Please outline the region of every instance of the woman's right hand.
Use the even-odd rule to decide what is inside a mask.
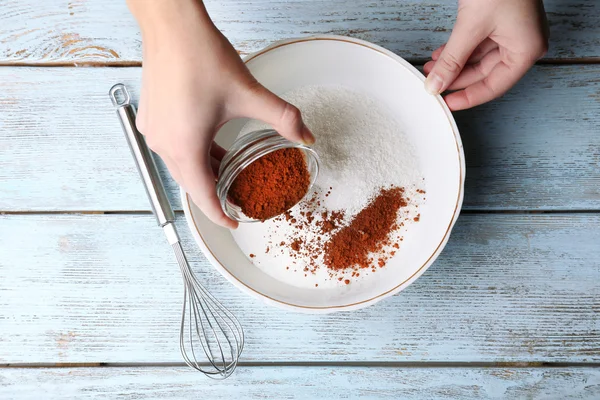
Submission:
[[[215,179],[219,162],[225,151],[213,142],[216,133],[223,124],[234,118],[246,117],[261,120],[269,124],[283,136],[293,141],[314,144],[314,137],[302,120],[299,110],[278,97],[258,83],[250,73],[232,46],[211,21],[201,1],[197,0],[154,0],[150,2],[142,0],[128,0],[129,6],[139,23],[143,40],[143,65],[142,88],[136,125],[146,138],[148,145],[161,156],[173,177],[188,193],[194,202],[213,222],[234,229],[238,224],[226,216],[222,210],[216,194]]]

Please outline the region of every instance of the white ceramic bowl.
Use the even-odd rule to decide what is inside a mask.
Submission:
[[[245,62],[252,73],[266,87],[278,95],[306,85],[339,85],[363,92],[384,103],[404,125],[406,135],[414,147],[426,184],[427,200],[420,210],[421,222],[412,225],[398,253],[370,279],[334,288],[300,288],[286,284],[268,275],[253,265],[241,251],[228,230],[212,224],[190,200],[185,191],[181,191],[182,202],[188,224],[196,241],[206,256],[220,273],[239,289],[270,304],[292,310],[313,313],[322,313],[363,308],[401,291],[419,277],[432,264],[446,244],[462,204],[465,173],[463,148],[454,119],[440,96],[429,95],[424,89],[422,74],[402,58],[380,47],[361,40],[336,36],[319,36],[278,42],[246,58]],[[234,120],[225,125],[217,137],[218,142],[227,148],[237,136],[247,120]]]

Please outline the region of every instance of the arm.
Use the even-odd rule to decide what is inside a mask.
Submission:
[[[138,22],[142,33],[143,45],[143,63],[142,88],[137,121],[138,128],[145,136],[149,146],[161,156],[173,177],[190,195],[197,206],[214,222],[234,229],[237,225],[223,213],[216,195],[214,169],[218,167],[218,160],[224,156],[224,150],[212,142],[220,126],[232,119],[242,117],[259,119],[272,125],[280,134],[293,141],[314,142],[314,138],[303,122],[298,109],[279,98],[258,83],[250,73],[232,46],[211,21],[201,0],[127,0],[128,6]]]
[[[427,74],[426,87],[431,94],[438,94],[450,89],[455,92],[445,96],[446,102],[451,110],[460,110],[476,106],[503,95],[546,53],[548,45],[548,28],[542,0],[459,0],[459,10],[455,26],[447,43],[433,52],[431,61],[423,67]]]

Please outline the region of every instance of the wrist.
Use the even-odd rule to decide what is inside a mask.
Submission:
[[[138,23],[144,41],[149,41],[153,42],[163,37],[184,36],[192,30],[196,35],[204,30],[214,27],[201,0],[127,0],[128,6]]]

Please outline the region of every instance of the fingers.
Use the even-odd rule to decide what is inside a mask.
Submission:
[[[286,102],[268,90],[262,85],[255,83],[247,92],[239,105],[241,113],[245,116],[263,121],[271,125],[279,134],[292,141],[308,144],[312,144],[316,141],[314,137],[302,120],[300,112],[296,107]]]
[[[150,140],[144,133],[146,131],[145,120],[140,117],[145,109],[141,109],[141,111],[138,115],[136,120],[136,124],[139,131],[144,135],[144,139],[148,147],[156,154],[158,154],[166,166],[171,176],[178,184],[182,185],[182,177],[176,162],[165,152],[163,151]]]
[[[213,172],[216,181],[218,179],[220,166],[222,160],[226,154],[226,150],[215,142],[213,140],[210,150],[210,158],[211,168]]]
[[[184,180],[182,184],[195,203],[210,220],[219,225],[229,228],[235,229],[238,224],[226,216],[221,207],[216,191],[215,177],[208,149],[194,153],[190,152],[177,161],[179,170]]]
[[[498,48],[498,44],[491,39],[487,38],[482,43],[477,46],[469,58],[467,64],[479,62],[484,56],[494,49]],[[432,52],[432,60],[437,61],[442,52],[446,45],[444,44]]]
[[[498,44],[494,41],[492,39],[486,38],[482,43],[478,45],[471,55],[467,63],[468,64],[480,62],[484,57],[492,51],[498,49]]]
[[[215,181],[219,180],[218,179],[220,166],[220,161],[211,156],[210,158],[211,170],[212,170]]]
[[[500,51],[496,49],[488,54],[479,62],[475,64],[466,66],[457,78],[450,86],[447,90],[457,90],[465,88],[483,79],[488,76],[498,63],[502,62],[501,58]]]
[[[447,44],[444,44],[442,45],[432,52],[432,56],[431,57],[433,61],[437,61],[437,60],[441,54],[446,45]]]
[[[458,20],[447,43],[443,48],[428,75],[425,84],[426,90],[432,94],[439,94],[446,90],[458,76],[464,67],[470,57],[479,44],[486,38],[488,33],[480,29],[476,29],[471,25],[467,23],[463,23],[463,20]]]
[[[216,194],[216,180],[218,176],[220,164],[226,150],[213,141],[209,151],[194,151],[190,149],[185,149],[177,158],[173,157],[163,150],[160,155],[174,180],[186,190],[194,202],[209,219],[215,223],[225,227],[234,229],[238,226],[237,222],[232,220],[226,216],[221,207],[220,202]],[[170,149],[174,156],[178,154],[176,150]]]
[[[476,64],[481,61],[484,57],[494,50],[498,49],[498,44],[491,39],[487,38],[475,49],[467,61],[465,69],[468,68],[469,65]],[[439,57],[442,51],[445,47],[445,44],[436,49],[432,54],[432,61],[427,62],[424,66],[423,69],[426,75],[430,73]],[[453,90],[450,86],[448,89]]]
[[[183,186],[183,179],[178,167],[176,163],[169,157],[165,155],[160,157],[165,164],[172,177],[179,185]],[[211,169],[213,173],[215,181],[217,180],[221,163],[222,158],[216,158],[211,155],[210,158]]]
[[[178,184],[182,185],[182,178],[181,174],[177,165],[169,156],[165,155],[161,155],[160,158],[162,159],[170,173],[172,177]]]
[[[210,153],[211,157],[215,158],[216,160],[221,161],[225,155],[227,151],[222,147],[215,142],[213,141],[211,146]]]
[[[429,75],[435,64],[435,61],[429,61],[423,66],[423,70],[426,76]]]
[[[509,65],[504,62],[499,62],[491,71],[488,76],[464,89],[445,96],[445,100],[449,108],[453,111],[462,110],[476,106],[501,96],[509,90],[526,72],[529,68],[529,65],[523,64]]]

